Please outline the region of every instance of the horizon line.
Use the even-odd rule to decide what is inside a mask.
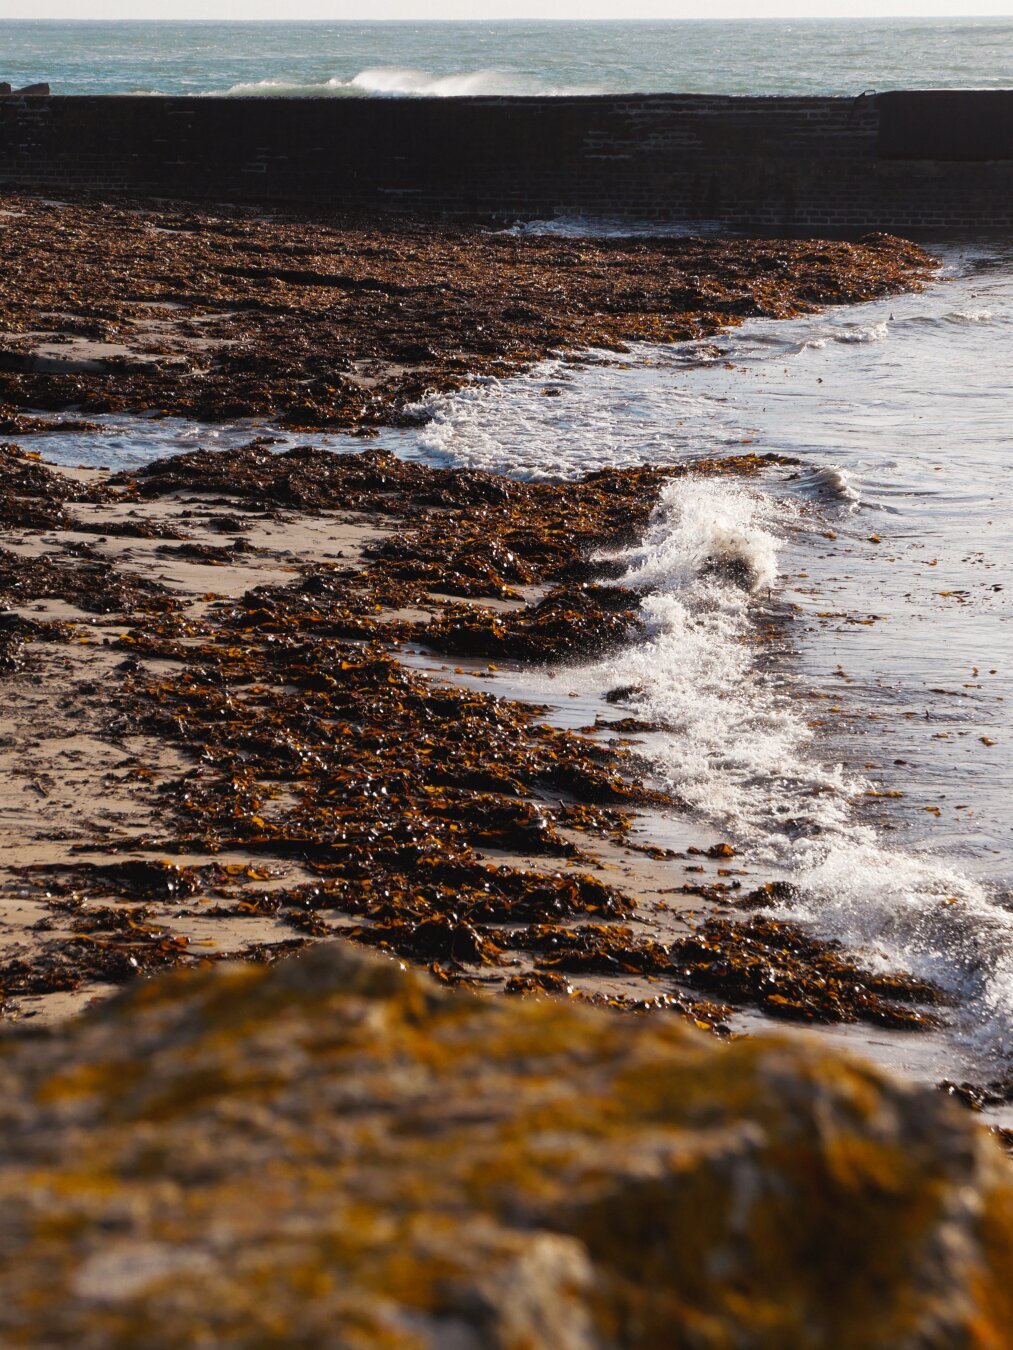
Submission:
[[[133,18],[84,17],[70,15],[33,18],[22,16],[0,16],[0,23],[21,24],[150,24],[154,25],[271,24],[282,26],[311,25],[411,24],[417,26],[444,24],[479,26],[494,24],[538,24],[623,26],[635,23],[653,24],[724,23],[778,23],[788,21],[802,23],[874,23],[890,20],[925,22],[959,20],[967,22],[1013,20],[1013,9],[1008,13],[966,14],[962,12],[939,14],[884,13],[864,15],[839,14],[821,15],[801,15],[793,14],[750,16],[676,16],[661,18],[654,16],[585,19],[564,17],[528,18],[507,15],[469,19],[444,17],[421,19],[386,17],[277,19],[259,17],[237,18],[232,17],[172,18],[145,17]]]

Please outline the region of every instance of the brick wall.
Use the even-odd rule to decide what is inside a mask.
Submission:
[[[366,99],[0,98],[0,183],[54,191],[81,188],[207,199],[321,202],[354,208],[509,220],[573,214],[721,223],[746,230],[846,234],[872,229],[955,230],[1013,228],[1013,94],[946,92],[836,98],[744,98],[670,95],[567,98]]]

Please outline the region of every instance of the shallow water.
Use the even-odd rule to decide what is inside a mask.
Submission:
[[[986,18],[641,22],[299,23],[146,23],[0,22],[1,77],[17,86],[47,80],[57,94],[304,95],[339,97],[658,91],[739,94],[835,93],[855,96],[868,89],[1009,86],[1013,72],[1013,18]]]
[[[625,559],[628,583],[642,588],[651,640],[570,678],[581,691],[640,683],[637,710],[672,729],[648,744],[657,777],[689,801],[695,812],[796,881],[798,899],[788,908],[888,965],[898,963],[940,980],[964,1001],[961,1035],[1004,1071],[1013,1052],[1013,832],[1009,808],[1013,771],[1013,636],[1009,570],[1013,475],[1013,249],[947,250],[943,278],[923,293],[786,323],[753,322],[712,343],[605,358],[582,367],[555,361],[520,379],[487,384],[431,406],[435,421],[410,439],[435,460],[539,477],[572,474],[609,463],[658,462],[745,448],[797,457],[799,465],[772,469],[758,485],[700,479],[671,485],[648,538]],[[785,639],[766,646],[755,641],[765,618],[783,625]]]
[[[1013,244],[946,249],[941,278],[924,292],[787,322],[753,321],[711,342],[546,362],[526,376],[485,382],[425,406],[432,420],[417,431],[383,433],[378,444],[429,462],[483,468],[529,477],[575,476],[596,467],[755,450],[795,458],[754,481],[689,479],[668,486],[644,543],[616,561],[640,592],[650,638],[597,665],[557,674],[514,672],[511,688],[539,700],[556,691],[581,723],[606,689],[641,685],[634,707],[666,728],[643,742],[656,777],[688,802],[694,818],[797,887],[787,911],[860,948],[869,960],[935,977],[960,997],[956,1036],[978,1075],[1008,1073],[1013,1052],[1013,833],[1008,803],[1013,779],[1013,636],[1009,565],[1013,502]],[[126,466],[196,444],[236,444],[250,437],[250,426],[211,430],[180,422],[125,420],[101,435],[33,438],[33,445],[58,462]],[[286,439],[358,450],[357,439],[298,435]],[[756,641],[773,623],[774,641]]]

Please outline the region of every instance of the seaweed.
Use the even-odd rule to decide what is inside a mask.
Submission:
[[[418,421],[417,402],[433,392],[457,389],[476,375],[500,375],[526,368],[550,354],[597,347],[622,352],[629,343],[704,339],[750,316],[791,317],[825,304],[867,300],[919,284],[932,261],[913,244],[878,234],[855,243],[701,238],[574,239],[496,234],[481,229],[392,218],[380,222],[335,211],[192,205],[72,194],[60,207],[56,228],[51,205],[25,192],[7,193],[19,226],[0,237],[0,322],[3,332],[0,378],[0,431],[23,436],[52,422],[38,414],[74,408],[80,425],[97,414],[128,411],[178,415],[214,421],[263,416],[293,427],[369,432],[379,425],[410,425]],[[39,344],[47,347],[45,363],[35,360]]]

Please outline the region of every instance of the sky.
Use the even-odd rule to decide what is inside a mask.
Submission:
[[[487,20],[511,18],[540,19],[627,19],[832,17],[941,16],[1013,16],[1013,0],[933,0],[284,0],[134,0],[0,0],[0,19],[212,19],[216,20],[307,19],[403,19],[420,21],[430,19]]]

